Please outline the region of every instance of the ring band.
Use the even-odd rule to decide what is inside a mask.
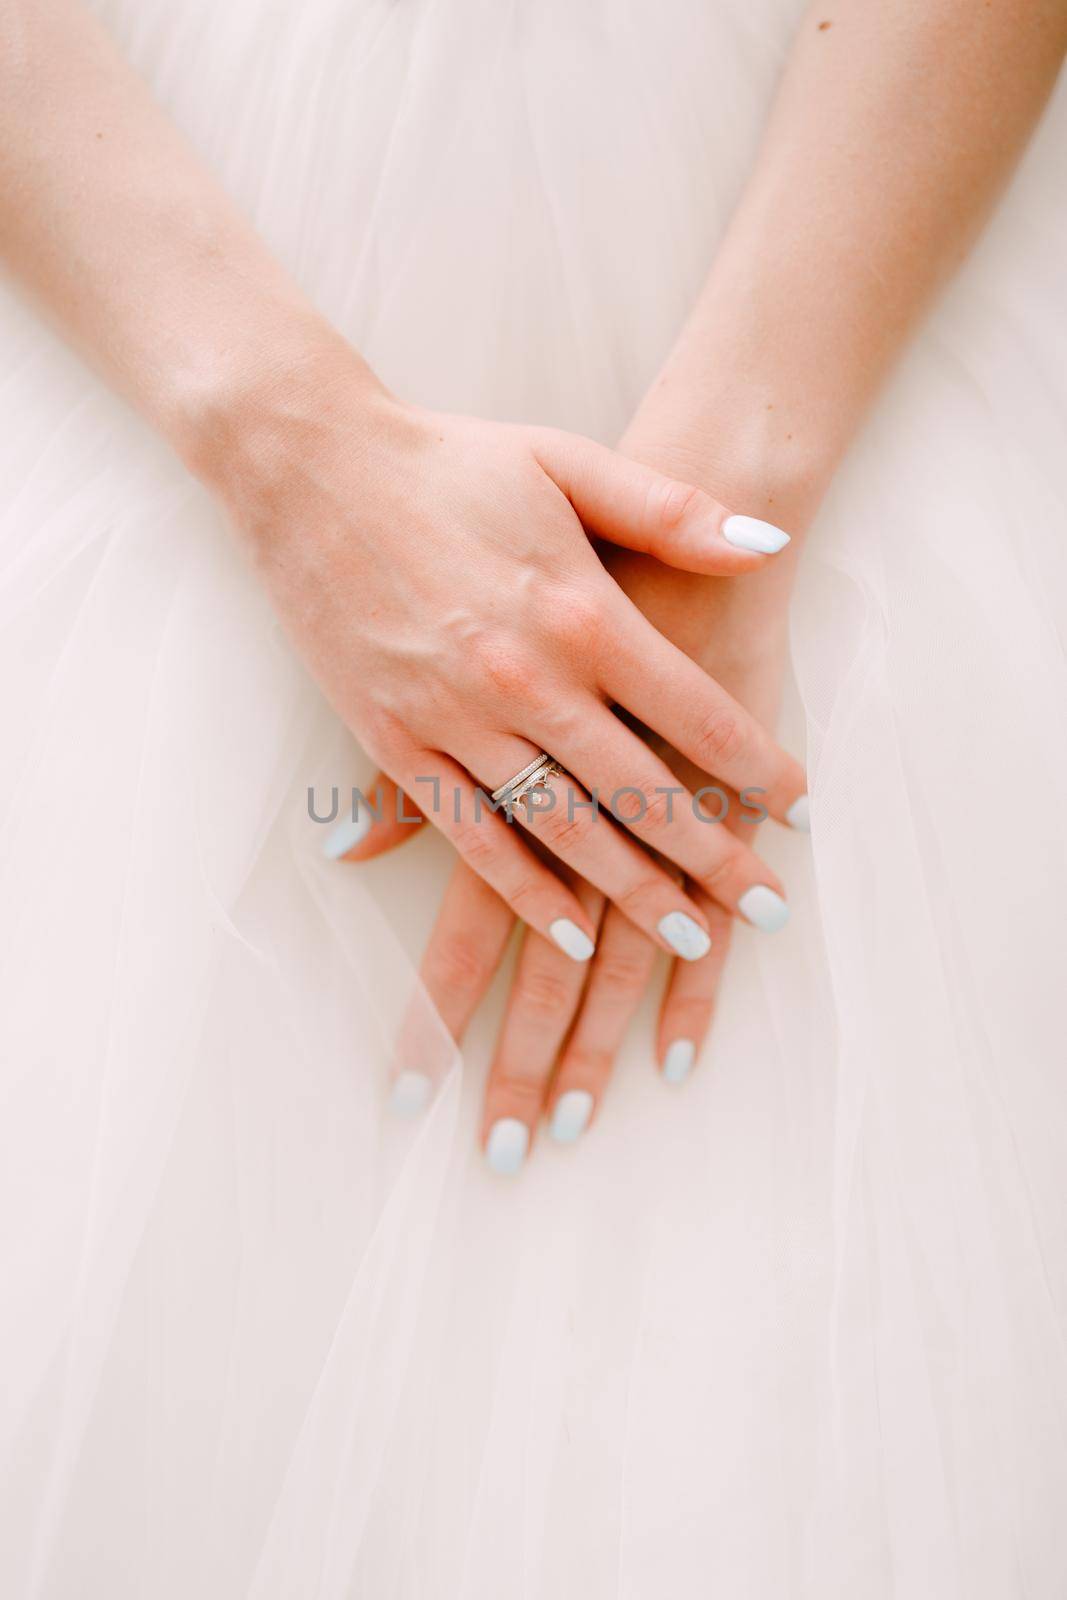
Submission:
[[[526,779],[509,791],[504,802],[507,807],[512,807],[520,800],[526,800],[531,793],[539,788],[547,790],[550,779],[557,776],[566,777],[566,770],[553,758],[545,765],[541,766]]]
[[[558,775],[565,775],[564,769],[547,752],[542,752],[539,756],[492,793],[491,799],[494,806],[503,803],[511,805],[523,798],[534,789],[546,786],[549,778]]]

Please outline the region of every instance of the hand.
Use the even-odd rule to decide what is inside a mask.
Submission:
[[[573,1142],[587,1129],[607,1089],[617,1055],[653,972],[655,952],[651,944],[611,906],[604,907],[597,951],[587,974],[573,974],[544,941],[525,932],[487,1084],[481,1133],[492,1167],[504,1173],[518,1169],[543,1115],[558,1142]],[[679,1085],[693,1068],[709,1029],[736,920],[690,885],[707,918],[713,942],[709,955],[697,964],[672,963],[660,1011],[655,1059],[666,1083]],[[425,978],[435,999],[444,968],[454,960],[461,915],[467,939],[478,930],[479,956],[467,952],[460,958],[465,971],[491,975],[503,946],[494,951],[489,942],[503,933],[500,916],[487,905],[484,885],[462,884],[458,868],[423,963]],[[752,653],[748,669],[732,672],[732,688],[740,700],[772,725],[777,710],[781,657],[776,649]],[[725,660],[738,660],[728,612],[732,598],[720,593],[713,608]],[[723,826],[752,838],[753,818],[731,795],[731,807]],[[762,637],[784,639],[784,614],[763,616]],[[695,787],[702,780],[689,763],[675,758],[671,763],[681,781]],[[448,1024],[462,1029],[466,1022],[453,998]],[[471,1011],[476,1001],[473,985],[463,995]],[[587,902],[591,916],[603,908],[594,897]],[[746,634],[755,618],[745,601]]]
[[[543,1114],[557,1140],[573,1142],[588,1125],[608,1085],[616,1055],[653,970],[655,949],[643,934],[587,884],[573,887],[600,928],[597,952],[587,973],[575,968],[538,935],[525,931],[487,1086],[481,1135],[497,1171],[517,1170]],[[460,862],[454,872],[424,956],[421,975],[428,994],[458,1041],[490,984],[513,927],[512,913],[488,887]],[[769,726],[776,716],[785,640],[785,591],[753,598],[744,585],[712,584],[702,601],[723,671],[736,697]],[[661,1010],[656,1056],[666,1082],[678,1085],[691,1071],[711,1022],[735,920],[694,885],[689,887],[706,915],[712,938],[712,951],[701,962],[673,964]],[[430,1093],[415,1040],[400,1038],[393,1101],[399,1111],[417,1111]],[[756,829],[733,795],[725,827],[750,837]],[[367,840],[360,855],[378,854],[402,831],[385,824]],[[696,787],[702,776],[677,756],[671,762],[681,781]],[[684,627],[689,610],[674,617],[675,628]]]
[[[313,381],[271,387],[244,410],[222,454],[217,486],[251,540],[280,614],[333,705],[390,776],[417,797],[436,779],[442,799],[429,813],[467,861],[525,921],[580,960],[591,955],[596,929],[577,894],[530,850],[502,815],[479,809],[477,784],[493,789],[546,749],[586,788],[629,792],[628,832],[566,803],[570,780],[557,780],[558,805],[528,822],[546,846],[618,905],[660,946],[692,958],[708,949],[703,910],[637,842],[653,845],[731,911],[756,884],[781,897],[776,877],[739,841],[697,820],[690,797],[676,794],[671,807],[657,790],[674,782],[665,763],[608,709],[614,701],[724,782],[763,787],[770,812],[783,818],[804,790],[803,771],[691,659],[661,637],[609,577],[582,528],[697,571],[739,574],[760,569],[767,557],[728,542],[725,510],[706,495],[595,445],[563,434],[416,411],[367,388],[365,370],[341,351],[316,368]]]

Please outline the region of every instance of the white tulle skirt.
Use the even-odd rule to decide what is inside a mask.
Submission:
[[[442,1087],[421,1123],[394,1124],[385,1107],[390,1046],[450,858],[428,834],[362,872],[324,863],[307,787],[358,780],[367,768],[300,668],[208,497],[11,294],[0,299],[0,969],[0,1493],[0,1594],[61,1600],[691,1600],[1062,1600],[1067,1591],[1067,1053],[1065,1049],[1067,420],[1067,101],[1061,93],[991,230],[911,353],[838,482],[808,548],[794,614],[794,745],[806,747],[813,797],[813,838],[765,841],[790,883],[794,922],[772,942],[739,932],[712,1041],[684,1091],[666,1089],[652,1069],[651,1005],[633,1035],[598,1123],[577,1151],[539,1144],[519,1182],[488,1176],[474,1140],[492,1009],[460,1058],[424,1001],[425,1058]],[[617,436],[675,334],[745,179],[800,6],[796,0],[105,0],[100,9],[137,65],[308,290],[399,393],[430,404]]]

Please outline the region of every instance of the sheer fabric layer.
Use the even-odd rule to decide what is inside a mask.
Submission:
[[[763,1600],[1059,1600],[1067,1592],[1066,1109],[1061,1001],[1067,893],[1062,423],[1067,405],[1067,227],[1060,203],[1067,107],[1061,94],[992,230],[912,352],[839,482],[813,539],[795,609],[793,741],[806,744],[813,791],[813,841],[766,840],[790,884],[795,920],[774,942],[740,932],[712,1042],[682,1095],[656,1079],[646,1011],[595,1129],[576,1152],[539,1145],[520,1183],[493,1183],[476,1157],[473,1126],[493,1018],[482,1018],[461,1063],[412,979],[448,854],[428,837],[362,873],[325,865],[305,803],[367,770],[296,664],[209,501],[11,295],[0,301],[0,697],[2,702],[0,1272],[0,1591],[50,1600],[254,1596],[259,1600],[639,1600],[719,1594]],[[799,8],[792,0],[621,0],[599,3],[109,0],[99,8],[141,70],[310,292],[399,392],[427,403],[616,437],[679,325],[745,177]],[[438,1096],[421,1123],[393,1126],[385,1110],[391,1038],[412,1002]]]

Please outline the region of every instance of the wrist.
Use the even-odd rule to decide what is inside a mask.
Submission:
[[[758,272],[731,270],[717,263],[693,312],[629,426],[622,448],[642,458],[651,451],[660,466],[708,491],[731,510],[765,519],[787,530],[795,541],[803,539],[833,478],[855,426],[848,384],[811,371],[810,363],[797,358],[794,322],[773,285],[764,284]]]
[[[767,391],[749,383],[729,384],[721,373],[714,393],[709,384],[684,386],[665,375],[644,400],[619,445],[620,451],[707,492],[732,512],[757,517],[784,529],[795,543],[802,541],[830,484],[835,464],[826,455],[775,421],[775,402],[765,398]]]
[[[335,330],[315,314],[288,314],[275,325],[260,331],[249,354],[230,353],[226,359],[213,363],[209,376],[185,384],[167,433],[190,471],[229,504],[237,503],[255,493],[269,494],[294,460],[303,456],[309,432],[319,433],[332,417],[349,429],[353,442],[374,429],[377,414],[395,403],[368,366]]]
[[[776,420],[777,402],[765,398],[770,390],[748,378],[731,382],[725,362],[702,368],[686,372],[690,352],[675,351],[639,408],[619,444],[620,451],[668,475],[701,488],[733,512],[754,516],[783,528],[791,537],[790,544],[758,573],[735,579],[701,578],[626,552],[607,551],[605,558],[612,575],[659,630],[703,665],[711,655],[718,673],[745,675],[754,664],[772,678],[784,657],[789,603],[802,542],[833,476],[833,457]]]

